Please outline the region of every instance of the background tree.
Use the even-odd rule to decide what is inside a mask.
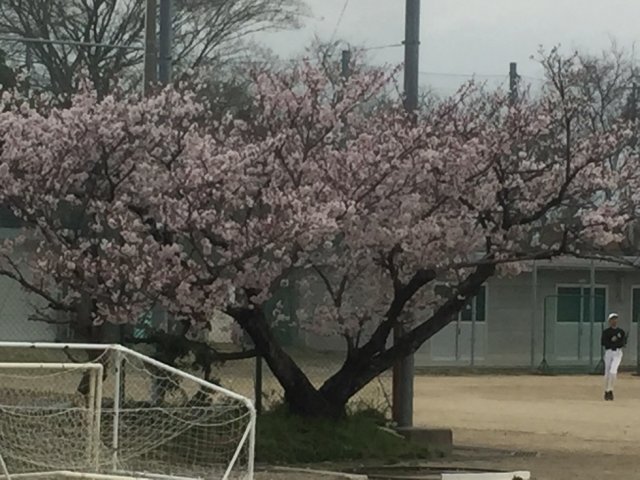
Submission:
[[[14,71],[7,65],[6,60],[6,55],[4,51],[0,49],[0,91],[13,88],[17,85],[16,78]]]
[[[556,79],[538,98],[521,97],[515,105],[504,94],[478,91],[473,86],[421,113],[416,121],[405,114],[401,101],[374,101],[392,85],[394,72],[353,66],[350,78],[335,80],[321,64],[308,60],[285,67],[252,71],[249,91],[253,104],[240,118],[233,113],[221,116],[195,93],[168,89],[149,99],[116,95],[100,100],[90,92],[75,96],[70,109],[16,107],[0,116],[0,198],[26,224],[22,236],[5,241],[0,272],[47,300],[49,309],[76,312],[87,297],[85,323],[127,323],[159,304],[173,316],[197,323],[206,321],[216,307],[227,311],[250,338],[283,387],[291,411],[306,415],[339,416],[352,395],[446,326],[493,275],[519,273],[522,261],[566,254],[594,255],[620,240],[637,198],[618,195],[622,186],[637,182],[633,135],[624,119],[608,122],[605,129],[591,129],[590,102],[569,80],[584,74],[573,62],[562,63]],[[283,282],[319,284],[322,294],[306,304],[300,327],[343,336],[347,349],[342,367],[317,388],[277,340],[263,308],[266,301]],[[402,341],[389,347],[390,332],[401,324],[409,331]],[[449,283],[446,292],[434,292],[438,281]]]
[[[210,64],[216,64],[238,53],[245,45],[243,40],[253,33],[270,29],[295,27],[304,9],[304,4],[299,0],[175,0],[175,33],[174,62],[179,70]],[[0,34],[31,38],[53,39],[129,47],[142,47],[144,38],[145,2],[136,0],[4,0],[0,4]],[[32,81],[52,93],[68,95],[77,89],[78,74],[86,69],[99,95],[104,95],[127,78],[140,78],[143,54],[141,50],[70,46],[31,42],[29,49],[33,64]],[[13,43],[5,45],[17,59],[25,59],[27,54],[24,44]]]

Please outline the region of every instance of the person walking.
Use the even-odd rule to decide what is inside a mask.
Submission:
[[[605,381],[605,389],[604,400],[609,401],[614,401],[614,386],[617,375],[618,369],[621,363],[623,355],[623,349],[626,345],[627,337],[623,329],[618,327],[618,315],[615,313],[611,313],[608,318],[609,327],[602,331],[601,344],[605,349],[604,359],[605,369],[604,373]]]

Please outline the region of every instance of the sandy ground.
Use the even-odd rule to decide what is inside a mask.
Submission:
[[[466,376],[417,376],[415,382],[414,420],[416,425],[453,428],[455,444],[460,447],[453,456],[437,464],[532,471],[536,479],[553,480],[599,480],[640,478],[640,377],[625,374],[620,376],[616,388],[616,402],[602,401],[603,380],[597,376],[498,376],[488,375]],[[253,393],[253,362],[247,361],[224,366],[219,373],[225,386],[249,396]],[[388,374],[367,387],[355,400],[365,406],[383,407],[388,404],[391,380]],[[336,369],[336,360],[329,356],[317,356],[309,360],[306,370],[318,383]],[[265,403],[278,399],[281,393],[276,381],[265,367],[264,382]],[[148,392],[147,385],[128,385],[127,392],[132,393],[139,387]],[[301,478],[294,475],[278,475],[278,480]],[[258,480],[271,480],[271,475],[258,476]],[[130,381],[136,379],[135,375],[128,375]]]
[[[417,425],[453,428],[455,444],[479,449],[461,449],[451,458],[439,463],[512,469],[529,469],[536,479],[567,480],[637,479],[640,468],[640,378],[629,375],[621,375],[616,386],[616,401],[603,402],[601,378],[593,376],[561,376],[555,377],[531,376],[418,377],[415,386],[415,421]]]

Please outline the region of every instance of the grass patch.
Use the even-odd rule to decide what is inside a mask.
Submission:
[[[301,464],[331,461],[376,460],[390,463],[405,460],[426,459],[429,455],[428,448],[385,431],[379,427],[384,424],[384,416],[374,411],[362,411],[351,414],[344,420],[336,421],[303,418],[289,414],[283,407],[277,407],[258,418],[257,429],[256,458],[258,462],[272,464]]]

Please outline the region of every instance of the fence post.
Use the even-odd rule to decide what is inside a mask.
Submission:
[[[547,313],[548,307],[547,300],[554,297],[545,297],[543,302],[544,306],[543,323],[543,342],[542,361],[539,368],[542,372],[546,372],[548,368],[547,357],[547,344],[548,340],[547,336],[547,319],[548,315]]]
[[[471,312],[472,316],[471,332],[470,365],[473,368],[475,365],[475,356],[476,326],[477,304],[477,297],[472,300],[471,306],[472,310]]]
[[[536,345],[535,342],[536,324],[537,302],[537,289],[538,275],[537,264],[535,260],[533,262],[532,276],[531,309],[531,323],[530,330],[531,328],[530,349],[530,363],[532,371],[535,367],[535,349]]]
[[[257,354],[255,358],[254,388],[254,399],[257,416],[262,413],[262,383],[263,378],[262,359],[261,355]]]
[[[636,375],[640,375],[640,317],[635,320],[636,324]],[[634,319],[632,314],[630,329],[633,327]],[[632,304],[633,302],[633,293],[632,295]],[[601,350],[602,353],[602,347]]]

